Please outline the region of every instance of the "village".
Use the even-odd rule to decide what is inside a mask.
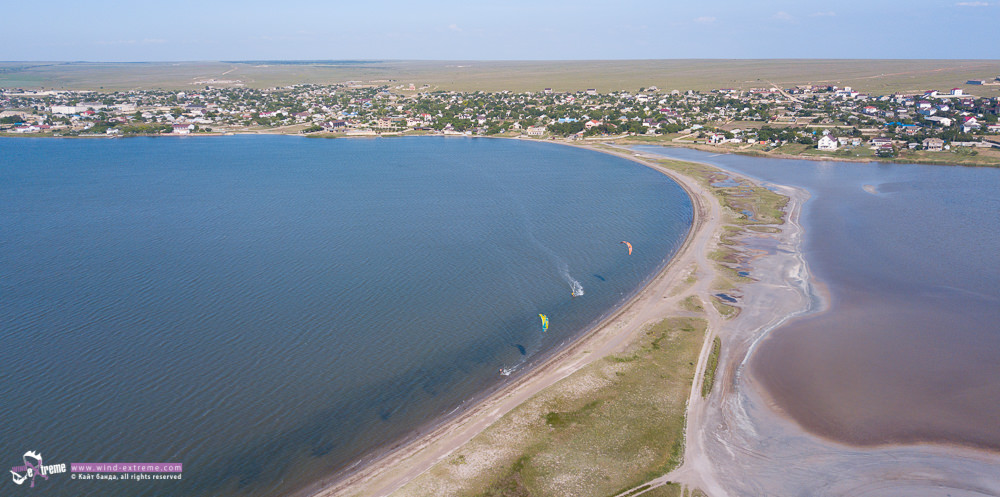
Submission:
[[[644,87],[635,92],[620,91],[601,93],[596,90],[517,92],[454,92],[382,80],[369,82],[351,81],[332,86],[300,85],[263,89],[231,86],[185,91],[149,90],[107,92],[6,89],[0,93],[0,134],[69,137],[98,137],[254,133],[305,134],[315,136],[383,136],[425,134],[494,136],[575,140],[606,140],[617,137],[648,138],[680,145],[714,146],[737,151],[757,151],[855,158],[890,158],[908,150],[976,154],[976,149],[1000,148],[1000,99],[969,96],[961,87],[910,94],[870,95],[848,87],[808,85],[782,89],[774,85],[743,90],[683,91]],[[965,85],[994,84],[975,79]]]

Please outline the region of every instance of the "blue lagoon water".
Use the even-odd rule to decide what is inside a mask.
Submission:
[[[40,451],[46,464],[78,462],[183,462],[182,482],[86,482],[54,477],[39,483],[47,495],[272,495],[296,490],[422,428],[510,379],[497,374],[500,367],[524,370],[582,332],[637,290],[678,249],[690,226],[693,208],[682,189],[663,175],[623,159],[567,147],[501,140],[424,138],[361,140],[316,140],[292,137],[247,136],[173,139],[76,140],[0,139],[0,416],[0,456],[14,466],[25,451]],[[550,318],[549,332],[541,334],[539,313]],[[636,251],[630,257],[620,240],[630,240]],[[585,295],[571,299],[573,285],[581,285]]]
[[[1000,252],[1000,168],[805,161],[710,154],[693,150],[635,147],[645,152],[709,163],[765,181],[804,188],[812,194],[802,212],[805,259],[827,297],[829,310],[790,321],[772,332],[751,356],[749,371],[760,380],[778,408],[815,433],[855,444],[868,445],[896,442],[957,443],[1000,451]]]

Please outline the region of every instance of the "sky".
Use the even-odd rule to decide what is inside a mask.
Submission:
[[[347,1],[255,0],[91,1],[86,0],[8,1],[0,10],[5,40],[0,45],[0,61],[125,61],[410,59],[415,60],[542,60],[724,58],[932,58],[951,59],[1000,58],[1000,0],[843,0],[823,2],[785,0],[619,1],[565,0],[423,1],[381,0]]]

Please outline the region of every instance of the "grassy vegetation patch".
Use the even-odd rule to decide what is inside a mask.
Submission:
[[[681,302],[681,306],[685,309],[692,312],[704,312],[704,308],[700,299],[695,295],[690,295]]]
[[[703,378],[702,393],[702,397],[707,397],[711,392],[713,387],[721,351],[721,338],[715,337],[713,341],[712,349],[707,362]]]
[[[780,224],[784,222],[784,209],[788,201],[787,197],[745,180],[738,180],[737,186],[717,187],[711,184],[727,179],[729,175],[708,165],[665,159],[655,161],[661,165],[694,178],[716,196],[720,202],[733,216],[732,222],[740,226]],[[730,237],[738,234],[727,227],[723,237]]]
[[[720,264],[721,265],[717,265],[718,270],[724,275],[726,280],[731,283],[749,282],[753,280],[747,276],[740,275],[740,271],[732,267]]]
[[[708,255],[709,259],[719,262],[730,263],[738,263],[739,261],[737,251],[731,248],[725,248],[710,252]]]
[[[529,456],[522,456],[506,471],[504,475],[486,488],[483,492],[476,494],[477,497],[528,497],[532,495],[526,486],[524,477],[525,467],[530,461]]]
[[[747,226],[746,229],[756,232],[761,233],[777,233],[781,232],[781,229],[776,227],[770,226]]]
[[[711,300],[712,304],[716,308],[717,312],[725,318],[730,319],[736,317],[739,313],[740,309],[739,307],[727,304],[717,297],[713,296]]]
[[[465,464],[442,461],[403,488],[397,495],[452,495],[461,496],[612,495],[632,489],[668,472],[679,464],[682,454],[686,403],[707,324],[703,318],[680,317],[670,318],[648,328],[621,356],[629,360],[598,360],[562,380],[511,411],[462,448]]]
[[[602,401],[596,400],[575,411],[569,412],[550,412],[545,415],[546,424],[555,428],[560,428],[586,421],[586,418],[592,414]]]

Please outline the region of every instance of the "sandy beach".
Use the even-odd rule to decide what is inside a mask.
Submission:
[[[375,460],[358,468],[338,481],[321,489],[310,489],[309,495],[323,496],[360,495],[373,496],[390,494],[443,459],[512,409],[543,390],[590,363],[623,348],[644,326],[681,311],[677,299],[670,298],[673,289],[694,270],[698,275],[695,292],[709,296],[716,265],[706,256],[716,247],[722,222],[722,213],[718,201],[694,179],[669,171],[626,150],[609,153],[638,162],[666,174],[679,183],[688,193],[694,205],[694,221],[685,243],[664,269],[641,291],[619,310],[577,341],[547,361],[457,417],[438,426],[424,436],[381,455]],[[710,330],[718,329],[723,318],[714,313],[709,316]],[[708,351],[706,347],[702,352],[702,366]]]

